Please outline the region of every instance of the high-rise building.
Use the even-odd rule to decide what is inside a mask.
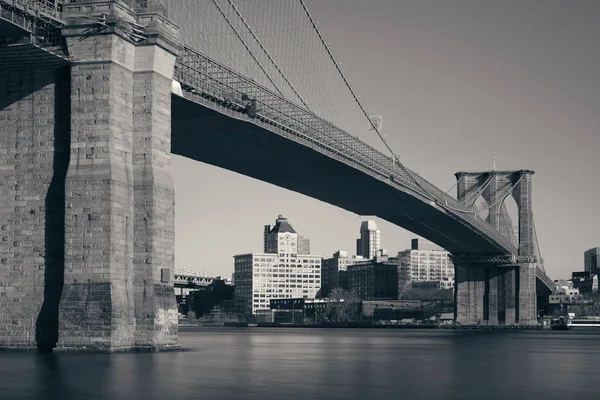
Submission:
[[[301,254],[299,250],[299,236],[287,219],[279,215],[274,226],[266,225],[263,232],[264,243],[263,248],[264,252],[234,255],[235,291],[235,302],[237,311],[244,314],[254,314],[258,311],[269,310],[270,299],[287,298],[314,298],[321,287],[321,257],[317,255]]]
[[[298,237],[298,254],[301,255],[309,255],[310,253],[310,240],[300,235]]]
[[[375,222],[370,220],[368,221],[362,221],[360,229],[360,237],[356,243],[357,245],[356,254],[362,256],[367,259],[370,259],[376,256],[378,250],[380,250],[380,232]]]
[[[450,258],[450,254],[432,243],[422,239],[413,239],[411,242],[411,249],[399,252],[398,257],[398,291],[401,298],[411,286],[412,282],[437,282],[439,289],[448,289],[454,287],[454,266]]]
[[[589,272],[592,274],[600,274],[600,247],[596,247],[588,250],[584,252],[584,271]]]
[[[411,250],[422,250],[439,251],[443,251],[443,249],[439,246],[425,239],[421,238],[415,238],[411,240]]]
[[[339,250],[333,254],[333,258],[323,259],[322,262],[322,266],[321,297],[327,297],[334,288],[347,288],[346,279],[346,275],[347,267],[359,261],[364,261],[363,256],[349,256],[347,252],[343,250]]]

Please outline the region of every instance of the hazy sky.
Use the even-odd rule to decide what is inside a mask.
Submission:
[[[535,169],[533,203],[537,232],[547,271],[552,278],[570,275],[571,270],[583,270],[583,251],[600,244],[600,0],[305,0],[357,92],[372,111],[383,115],[387,139],[406,165],[446,191],[454,184],[454,171],[490,170],[494,153],[498,169]],[[312,253],[328,257],[339,248],[354,252],[361,220],[374,219],[380,228],[382,245],[392,254],[409,247],[413,234],[380,219],[360,216],[296,193],[221,169],[174,155],[173,171],[176,193],[176,263],[217,275],[231,276],[234,254],[262,251],[262,227],[273,222],[279,213],[289,218],[296,231],[310,238]],[[238,193],[245,193],[241,202]]]

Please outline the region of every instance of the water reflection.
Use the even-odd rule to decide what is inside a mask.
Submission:
[[[184,351],[174,353],[93,355],[0,353],[0,399],[146,399],[190,399],[207,398],[230,399],[383,399],[397,397],[428,399],[532,399],[597,398],[596,364],[600,353],[600,335],[568,332],[493,332],[284,329],[241,329],[206,328],[183,331],[180,336]]]

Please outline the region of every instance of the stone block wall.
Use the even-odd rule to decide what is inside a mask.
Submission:
[[[70,67],[47,71],[12,71],[0,73],[0,347],[89,351],[177,348],[177,310],[172,282],[161,282],[161,268],[174,269],[174,191],[171,177],[170,146],[171,79],[178,49],[177,28],[161,16],[147,11],[141,16],[120,0],[80,0],[65,4],[66,25],[63,31],[73,63]],[[106,15],[109,26],[97,26],[79,18],[84,13]],[[146,39],[138,44],[126,30],[146,23]],[[69,21],[72,13],[79,17]]]
[[[526,263],[521,265],[520,265],[517,272],[519,277],[518,296],[517,320],[519,324],[526,325],[537,323],[537,305],[536,282],[536,263]]]
[[[56,70],[14,70],[0,73],[0,347],[34,348],[38,345],[43,346],[56,340],[57,310],[62,280],[62,273],[64,236],[61,231],[64,220],[64,176],[68,162],[69,122],[69,68]]]
[[[161,268],[174,268],[174,189],[171,175],[170,140],[171,77],[176,57],[157,46],[143,46],[136,49],[136,58],[134,80],[134,108],[133,112],[134,156],[133,160],[135,212],[134,221],[134,287],[136,310],[136,322],[135,341],[137,346],[172,346],[177,344],[177,330],[178,316],[175,298],[170,294],[172,286],[161,281]]]
[[[455,320],[462,324],[470,324],[474,323],[495,325],[499,324],[510,325],[517,323],[524,325],[537,324],[536,268],[534,263],[515,266],[475,265],[455,265]]]
[[[60,310],[60,334],[59,347],[70,348],[86,346],[102,349],[115,349],[132,346],[134,323],[134,305],[132,285],[133,273],[133,175],[132,160],[133,61],[135,46],[114,35],[97,35],[74,41],[70,48],[71,54],[84,62],[72,66],[71,111],[71,156],[66,186],[67,199],[65,232],[66,236],[65,282]]]

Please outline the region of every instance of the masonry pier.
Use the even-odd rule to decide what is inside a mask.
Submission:
[[[537,255],[535,251],[535,243],[532,208],[532,177],[535,172],[528,170],[506,171],[471,172],[457,172],[457,199],[466,205],[473,206],[478,197],[483,197],[487,206],[488,215],[484,217],[493,227],[511,239],[519,254],[508,255],[498,254],[455,254],[455,318],[457,322],[465,324],[481,323],[494,325],[499,324],[512,324],[531,325],[537,323],[536,271]],[[508,196],[514,196],[518,209],[518,235],[514,235],[504,202]],[[474,218],[482,218],[474,214]]]
[[[174,192],[170,166],[171,85],[176,57],[181,49],[178,30],[152,2],[128,2],[117,0],[71,1],[63,5],[61,33],[71,64],[44,68],[34,63],[0,73],[0,216],[2,236],[1,246],[0,347],[9,348],[69,351],[116,351],[178,349],[176,307],[172,277],[174,266]]]

